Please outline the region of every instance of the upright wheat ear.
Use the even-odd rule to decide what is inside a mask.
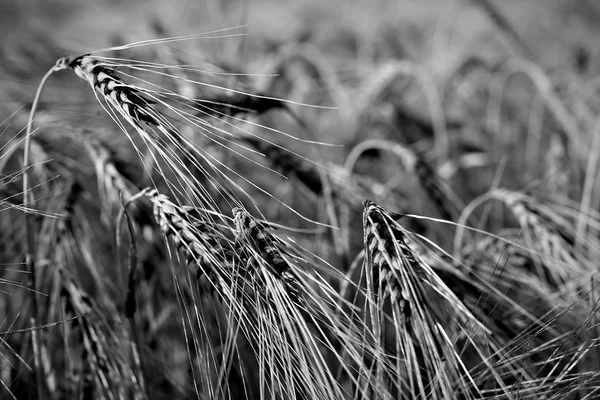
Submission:
[[[454,398],[458,395],[482,395],[454,347],[447,321],[447,313],[452,314],[452,319],[464,329],[470,330],[474,326],[487,330],[445,284],[427,262],[407,244],[407,232],[397,221],[401,216],[387,211],[369,200],[365,200],[363,217],[365,249],[365,273],[367,277],[371,316],[375,337],[381,337],[385,332],[385,324],[393,324],[397,354],[390,358],[389,354],[376,354],[377,372],[376,381],[381,383],[386,380],[394,381],[397,390],[417,394],[422,398]],[[391,321],[384,313],[387,298],[392,309]],[[389,363],[396,363],[395,368],[390,367]]]

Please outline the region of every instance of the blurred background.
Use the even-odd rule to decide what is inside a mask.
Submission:
[[[152,24],[158,20],[174,37],[247,24],[244,51],[220,51],[209,56],[228,62],[239,62],[241,56],[251,61],[279,46],[300,41],[314,44],[330,59],[342,57],[348,60],[367,62],[393,57],[425,62],[440,71],[451,68],[455,62],[470,54],[491,58],[512,55],[528,55],[547,68],[580,68],[582,63],[593,70],[598,51],[595,39],[599,28],[600,7],[592,0],[471,1],[465,0],[433,1],[350,1],[334,0],[326,2],[306,0],[284,1],[125,1],[1,1],[2,61],[13,68],[32,62],[31,57],[52,56],[83,52],[122,42],[127,43],[156,37]],[[492,4],[512,26],[521,39],[507,45],[507,39],[490,14],[486,6],[481,4]],[[514,48],[515,42],[521,42],[522,48]],[[36,64],[40,64],[47,59],[38,59]]]
[[[125,58],[158,58],[166,64],[183,62],[245,75],[237,78],[254,91],[305,104],[333,107],[336,111],[290,106],[308,125],[313,139],[344,146],[344,150],[328,148],[324,159],[342,163],[355,144],[365,139],[380,138],[398,140],[429,156],[430,161],[437,158],[432,149],[446,153],[441,167],[448,179],[458,169],[456,159],[469,152],[488,155],[475,161],[474,176],[460,177],[456,191],[466,199],[485,191],[500,159],[511,153],[503,184],[520,189],[544,173],[539,167],[550,148],[547,132],[556,130],[557,120],[547,117],[542,99],[550,88],[577,113],[596,108],[595,80],[599,67],[600,6],[592,0],[460,1],[243,1],[2,1],[0,17],[0,106],[5,117],[31,102],[39,79],[58,57],[88,52],[112,46],[167,37],[190,35],[240,26],[244,27],[214,34],[220,39],[199,39],[161,46],[148,46],[110,55]],[[82,82],[71,74],[62,73],[50,80],[41,107],[55,127],[68,122],[71,127],[106,127],[106,120]],[[298,136],[307,135],[295,121],[276,116],[264,122]],[[224,88],[232,84],[233,78],[210,81]],[[23,127],[25,112],[19,112],[13,122]],[[569,140],[584,143],[587,139],[574,138],[573,127]],[[593,127],[590,113],[584,133]],[[568,118],[558,118],[558,126],[564,127]],[[368,173],[372,165],[368,164],[357,172]],[[385,178],[389,167],[377,170]],[[482,173],[482,163],[489,167]]]

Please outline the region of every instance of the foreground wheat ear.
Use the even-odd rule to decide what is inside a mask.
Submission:
[[[482,358],[480,367],[488,371],[487,379],[495,380],[494,386],[501,388],[505,385],[500,376],[494,376],[492,365],[487,365],[483,351],[479,350],[494,344],[485,342],[489,339],[489,329],[475,317],[416,250],[417,246],[411,247],[409,233],[397,221],[402,215],[388,212],[371,201],[365,199],[363,216],[365,249],[365,275],[367,280],[368,308],[375,337],[380,339],[382,348],[376,356],[373,378],[383,387],[387,386],[392,395],[411,396],[425,399],[478,398],[483,396],[482,382],[464,363],[455,344],[459,337],[465,338],[469,345],[477,350]],[[396,352],[388,350],[390,340],[395,342]],[[391,315],[385,313],[391,307]]]
[[[234,223],[236,227],[236,235],[239,240],[246,242],[248,250],[250,254],[248,258],[253,259],[263,259],[267,268],[275,277],[283,282],[286,292],[294,302],[301,304],[302,300],[302,288],[285,257],[285,251],[278,247],[276,239],[270,235],[265,227],[242,208],[236,208],[232,211],[234,215]]]
[[[267,101],[284,103],[280,100],[260,95],[238,91],[189,78],[186,82],[199,88],[217,89],[226,93],[232,92],[240,98],[204,103],[202,99],[188,97],[153,82],[152,80],[168,78],[175,82],[181,78],[164,72],[165,66],[141,61],[104,57],[90,53],[59,59],[51,71],[69,69],[90,85],[99,103],[132,144],[136,146],[127,127],[131,127],[143,143],[142,148],[136,148],[148,177],[156,170],[172,192],[181,194],[195,204],[199,203],[215,211],[219,211],[218,198],[225,198],[236,204],[240,191],[251,203],[256,200],[240,186],[239,181],[272,197],[270,193],[259,187],[247,177],[234,170],[232,166],[216,157],[206,145],[208,143],[226,151],[231,155],[246,158],[238,149],[240,144],[234,144],[231,138],[239,134],[257,135],[228,121],[229,117],[236,121],[248,121],[234,116],[239,113],[222,111],[223,106],[238,107],[237,103]],[[265,129],[288,137],[285,133],[251,122],[253,129]],[[247,112],[261,113],[272,108],[243,108]],[[229,129],[223,128],[218,124],[225,124]],[[195,71],[188,66],[187,71]]]
[[[339,370],[350,382],[354,381],[352,365],[360,364],[361,354],[354,348],[359,341],[365,341],[365,335],[358,336],[359,326],[354,327],[349,320],[336,316],[328,302],[318,296],[334,297],[336,293],[322,281],[311,281],[299,269],[297,256],[285,251],[286,244],[268,232],[268,228],[241,208],[233,209],[236,242],[232,244],[214,223],[202,219],[202,215],[190,207],[179,207],[154,189],[140,192],[153,203],[156,218],[166,238],[170,239],[183,256],[192,275],[209,281],[212,296],[219,301],[223,313],[232,315],[233,319],[224,331],[236,338],[235,329],[231,332],[232,327],[238,326],[244,336],[251,344],[260,377],[260,390],[288,398],[344,398],[344,392],[328,364],[333,360],[340,362]],[[310,287],[317,282],[320,293]],[[204,328],[208,322],[199,319],[199,324]],[[239,351],[235,348],[224,352],[234,354]],[[345,354],[347,365],[343,364],[341,352]],[[223,362],[215,357],[214,363]],[[290,368],[277,368],[281,364]]]
[[[236,237],[240,240],[235,249],[221,230],[228,229],[205,219],[192,207],[180,207],[154,189],[146,189],[135,196],[148,198],[154,206],[155,218],[165,237],[173,243],[184,258],[192,277],[209,282],[210,291],[201,291],[215,301],[211,307],[226,319],[233,318],[220,328],[219,334],[227,336],[216,341],[223,349],[224,362],[220,356],[207,349],[205,356],[211,360],[203,374],[210,375],[215,368],[219,371],[227,365],[227,357],[241,357],[240,361],[234,361],[234,367],[244,371],[258,362],[261,392],[277,393],[285,398],[342,398],[342,392],[321,354],[320,344],[334,349],[327,336],[318,341],[317,322],[301,298],[301,288],[287,261],[280,257],[275,245],[276,241],[248,214],[240,209],[235,210]],[[214,321],[207,320],[203,314],[206,310],[202,306],[197,312],[197,322],[200,335],[198,348],[215,341],[208,334]],[[254,360],[245,359],[243,355],[236,355],[241,338],[237,334],[238,328],[252,347]],[[207,377],[201,377],[206,395],[213,398],[220,390],[231,390],[216,384]],[[323,321],[331,332],[336,326]],[[317,316],[331,314],[326,312],[316,312]],[[282,369],[278,365],[287,365],[291,367]]]

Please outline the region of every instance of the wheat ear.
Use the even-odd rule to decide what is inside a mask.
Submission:
[[[289,257],[281,247],[276,239],[270,234],[265,226],[255,219],[242,208],[235,208],[233,211],[236,234],[239,240],[244,240],[248,247],[252,249],[255,257],[260,257],[266,262],[269,272],[282,281],[290,297],[296,302],[301,303],[302,299],[302,290],[297,278],[286,258]]]
[[[86,376],[83,386],[80,390],[94,398],[131,398],[137,400],[147,399],[143,386],[143,380],[136,375],[128,360],[124,358],[123,354],[129,354],[124,349],[129,345],[124,343],[121,336],[124,332],[117,334],[116,330],[120,329],[99,317],[98,305],[84,292],[76,282],[65,270],[61,272],[61,294],[64,300],[64,308],[67,315],[72,314],[82,316],[76,320],[79,331],[79,336],[83,350],[81,354],[82,358],[79,373]]]
[[[345,166],[351,172],[355,164],[362,153],[368,149],[375,148],[391,151],[398,156],[405,170],[415,174],[419,185],[428,196],[428,200],[434,204],[444,219],[451,221],[457,219],[458,211],[462,206],[461,202],[452,191],[446,182],[440,177],[432,166],[420,155],[415,152],[411,149],[398,143],[384,140],[374,139],[364,141],[353,148],[346,159]]]
[[[564,219],[533,198],[522,193],[512,191],[505,189],[493,189],[490,196],[504,203],[513,213],[523,230],[523,235],[527,244],[533,249],[532,256],[541,272],[540,277],[548,276],[550,285],[561,285],[579,276],[592,267],[589,257],[588,249],[583,246],[588,244],[583,242],[579,251],[576,250],[575,233],[568,220]]]
[[[230,277],[233,254],[224,236],[214,225],[211,221],[207,221],[191,214],[192,209],[187,209],[177,205],[155,189],[151,189],[142,192],[153,204],[155,218],[161,229],[164,236],[172,240],[178,250],[184,254],[186,262],[191,272],[197,277],[204,275],[208,277],[213,285],[220,285],[223,279]]]
[[[407,390],[415,396],[425,398],[452,398],[460,394],[468,398],[482,394],[454,347],[445,313],[450,311],[461,330],[472,333],[478,331],[484,334],[490,333],[447,286],[427,262],[407,244],[408,233],[397,221],[401,215],[388,212],[371,201],[365,200],[363,217],[365,248],[365,269],[370,297],[370,311],[375,337],[380,337],[385,331],[384,301],[388,298],[392,309],[391,321],[396,331],[396,364],[394,369],[390,369],[391,358],[386,353],[376,354],[377,374],[376,381],[384,383],[385,379],[395,383],[392,387],[402,392]],[[496,377],[501,382],[501,377]]]

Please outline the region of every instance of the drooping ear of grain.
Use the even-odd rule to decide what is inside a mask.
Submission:
[[[161,124],[155,117],[156,113],[151,107],[152,101],[144,97],[135,87],[123,83],[116,75],[112,69],[102,65],[89,54],[74,58],[75,59],[69,60],[69,67],[81,78],[87,81],[98,93],[119,110],[119,111],[129,122],[135,126],[140,127],[142,123],[147,123],[155,125]]]
[[[115,155],[110,148],[95,136],[93,132],[85,131],[79,132],[79,137],[94,165],[96,175],[98,182],[98,190],[102,199],[103,213],[104,211],[103,220],[107,223],[116,214],[116,210],[120,207],[120,191],[126,201],[137,191],[135,186],[118,168]]]
[[[290,398],[327,397],[339,398],[341,389],[323,358],[321,346],[316,339],[312,320],[308,309],[304,308],[303,289],[290,264],[293,257],[284,254],[274,238],[248,214],[241,209],[235,210],[236,240],[233,249],[211,222],[198,219],[201,214],[192,215],[193,210],[179,207],[155,190],[144,192],[154,205],[155,216],[165,236],[172,241],[185,258],[187,264],[197,277],[207,276],[212,285],[212,291],[222,306],[223,316],[238,327],[228,333],[234,340],[228,353],[236,354],[240,338],[234,339],[238,328],[252,347],[262,381],[258,387]],[[288,365],[292,368],[280,369],[277,365]],[[200,319],[198,324],[209,323]],[[219,359],[214,358],[218,369]]]
[[[576,243],[576,235],[572,220],[568,217],[563,216],[549,207],[542,204],[532,197],[525,194],[504,189],[496,189],[491,192],[492,197],[502,202],[511,210],[522,229],[522,236],[527,247],[532,250],[531,255],[536,269],[540,278],[547,280],[550,285],[559,286],[578,278],[594,268],[594,260],[598,254],[597,240],[592,237],[584,238],[581,243]]]
[[[257,328],[256,339],[266,347],[269,354],[266,359],[269,364],[264,368],[269,370],[274,363],[288,363],[294,372],[278,371],[271,371],[275,380],[268,383],[279,393],[299,398],[325,397],[336,397],[342,395],[342,388],[326,361],[324,353],[336,352],[345,346],[355,347],[357,343],[351,343],[349,337],[350,327],[334,317],[328,305],[310,285],[297,263],[304,261],[285,249],[289,246],[271,233],[269,228],[241,208],[233,209],[237,252],[241,256],[242,267],[247,271],[249,284],[252,289],[248,300],[254,309]],[[294,383],[285,388],[279,387],[278,379],[291,379]],[[341,366],[341,370],[348,374],[348,366]]]
[[[128,343],[126,331],[120,327],[113,325],[113,321],[105,320],[103,315],[99,313],[101,306],[80,289],[68,272],[64,271],[61,277],[61,295],[63,300],[65,316],[79,316],[76,320],[76,326],[71,330],[67,331],[70,337],[64,340],[75,345],[70,349],[66,349],[66,354],[70,355],[69,365],[71,369],[69,376],[73,378],[77,376],[85,377],[80,381],[64,382],[67,394],[83,393],[94,398],[129,398],[141,400],[146,399],[146,393],[143,389],[143,377],[136,376],[131,361],[126,356]]]
[[[251,249],[248,258],[261,259],[265,261],[265,263],[258,262],[259,266],[266,266],[269,272],[277,279],[281,280],[287,293],[294,303],[302,304],[302,288],[289,263],[285,258],[290,256],[285,254],[284,250],[277,245],[277,242],[264,227],[242,208],[236,208],[233,210],[234,218],[234,223],[236,227],[236,233],[238,240],[243,241],[248,244],[248,248]]]
[[[170,201],[168,197],[161,194],[156,190],[149,190],[144,193],[153,204],[155,218],[161,229],[164,236],[172,241],[185,258],[185,262],[196,277],[203,275],[207,276],[216,291],[220,285],[232,279],[232,265],[234,255],[224,235],[216,229],[213,222],[200,219],[198,213],[194,216],[185,209]]]

